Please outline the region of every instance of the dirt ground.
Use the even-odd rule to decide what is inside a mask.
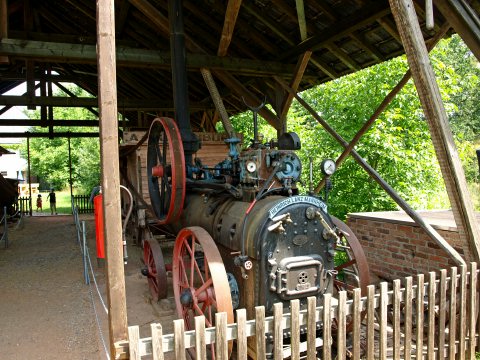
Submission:
[[[108,318],[100,301],[94,284],[86,285],[83,275],[83,261],[72,216],[59,216],[26,216],[18,229],[10,228],[9,233],[9,249],[4,249],[0,243],[0,358],[5,360],[16,359],[107,359],[101,339],[102,333],[108,349]],[[164,327],[164,333],[172,332],[172,320],[176,318],[173,299],[162,300],[158,303],[152,301],[146,279],[139,273],[142,267],[140,247],[128,246],[129,260],[125,270],[128,321],[129,325],[140,325],[141,337],[148,337],[151,322],[161,322]],[[92,265],[100,292],[106,303],[104,267],[98,266],[95,249],[95,237],[93,215],[81,215],[79,219],[85,221]]]

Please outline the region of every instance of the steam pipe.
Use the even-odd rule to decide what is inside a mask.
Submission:
[[[172,73],[173,95],[175,110],[175,117],[179,128],[183,143],[186,163],[187,166],[192,164],[192,154],[198,150],[199,145],[198,140],[191,130],[189,110],[187,74],[186,62],[185,39],[183,19],[183,7],[182,0],[168,0],[168,9],[170,36],[171,61]]]

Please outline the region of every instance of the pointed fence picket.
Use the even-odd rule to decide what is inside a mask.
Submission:
[[[431,271],[426,278],[423,274],[401,280],[396,280],[391,284],[381,283],[378,290],[371,284],[365,297],[360,297],[360,289],[352,291],[352,299],[347,300],[347,292],[341,291],[333,296],[327,293],[323,297],[323,306],[317,306],[315,297],[308,298],[302,309],[299,300],[292,300],[289,307],[290,312],[286,313],[283,304],[274,304],[272,316],[265,317],[265,309],[262,305],[255,308],[255,319],[247,320],[245,309],[236,310],[237,323],[228,324],[224,313],[216,314],[216,327],[205,328],[205,318],[195,317],[195,330],[185,331],[184,320],[174,320],[174,334],[163,334],[161,324],[151,324],[152,337],[139,338],[139,326],[128,327],[130,359],[139,359],[150,354],[154,360],[164,359],[164,353],[174,352],[176,360],[186,359],[188,351],[199,359],[211,358],[209,352],[214,351],[216,359],[227,359],[234,351],[235,359],[245,359],[255,351],[256,359],[265,359],[270,351],[274,359],[316,359],[318,350],[323,360],[331,360],[336,353],[337,359],[345,359],[348,354],[353,359],[364,357],[371,359],[462,359],[474,359],[479,347],[477,334],[480,329],[478,318],[478,286],[477,263],[471,263],[469,270],[465,267],[442,270],[438,274]],[[345,327],[346,321],[353,322],[351,346],[347,346]],[[246,340],[250,337],[255,338],[248,348]],[[288,346],[285,340],[285,333],[289,333]],[[320,327],[323,335],[317,337]],[[306,336],[298,335],[305,330]],[[362,320],[361,313],[367,316]]]

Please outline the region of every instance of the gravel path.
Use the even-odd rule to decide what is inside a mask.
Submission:
[[[76,239],[75,227],[71,216],[43,216],[23,218],[23,225],[18,229],[9,231],[9,249],[0,248],[0,359],[105,359],[103,349],[100,344],[88,286],[84,284],[82,259]]]

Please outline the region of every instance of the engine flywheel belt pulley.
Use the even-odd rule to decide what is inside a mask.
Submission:
[[[147,173],[149,193],[152,205],[159,224],[167,224],[171,223],[179,218],[182,212],[185,198],[186,180],[185,162],[183,145],[180,132],[175,121],[170,118],[163,117],[161,118],[156,118],[152,123],[149,131],[147,157]]]

